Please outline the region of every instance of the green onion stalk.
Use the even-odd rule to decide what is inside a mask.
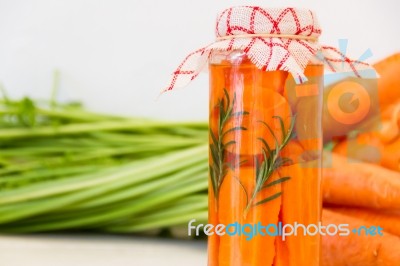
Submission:
[[[179,226],[192,219],[203,221],[207,220],[208,156],[208,125],[204,122],[170,122],[139,118],[130,118],[89,112],[77,103],[61,104],[54,101],[35,101],[29,98],[14,101],[5,96],[0,102],[0,233],[24,233],[73,230],[82,230],[117,233],[139,233]]]

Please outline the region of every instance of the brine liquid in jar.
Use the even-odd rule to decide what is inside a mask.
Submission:
[[[214,234],[209,236],[208,253],[208,266],[288,266],[318,266],[320,254],[320,237],[316,230],[321,218],[321,194],[320,190],[322,137],[321,125],[323,66],[316,64],[307,65],[304,73],[308,81],[298,85],[289,72],[281,70],[266,71],[255,66],[242,50],[232,51],[213,51],[209,64],[210,82],[209,120],[210,124],[209,144],[209,223],[215,226],[222,224],[226,226],[226,233],[222,235]],[[286,225],[294,226],[298,224],[297,235],[282,235],[282,227]],[[291,228],[286,227],[287,234]]]

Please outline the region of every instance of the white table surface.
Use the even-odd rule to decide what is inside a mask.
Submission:
[[[177,240],[149,238],[134,236],[85,235],[22,235],[18,236],[0,235],[0,266],[154,266],[206,266],[206,241],[201,241]]]

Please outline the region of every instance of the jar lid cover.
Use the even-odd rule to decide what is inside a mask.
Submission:
[[[371,65],[358,60],[351,60],[334,47],[320,45],[318,41],[321,31],[316,15],[310,10],[294,8],[264,8],[256,6],[238,6],[229,8],[218,14],[215,29],[216,41],[189,54],[172,74],[172,78],[164,92],[179,87],[184,87],[200,73],[206,66],[213,50],[225,51],[242,50],[257,67],[266,71],[281,70],[290,72],[299,83],[306,81],[304,70],[308,63],[317,61],[322,63],[330,70],[336,72],[349,72],[361,78],[363,70],[372,69]]]

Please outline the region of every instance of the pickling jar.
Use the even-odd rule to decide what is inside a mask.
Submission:
[[[215,30],[216,41],[189,54],[172,74],[171,80],[165,91],[184,86],[197,77],[201,70],[208,68],[210,77],[209,97],[209,213],[207,229],[208,239],[208,266],[319,266],[321,231],[320,227],[322,206],[321,191],[321,170],[322,136],[321,123],[324,68],[333,71],[352,72],[359,77],[358,69],[368,65],[348,58],[335,48],[318,44],[318,38],[322,32],[315,13],[307,9],[287,8],[266,8],[255,6],[239,6],[226,9],[217,15]]]

